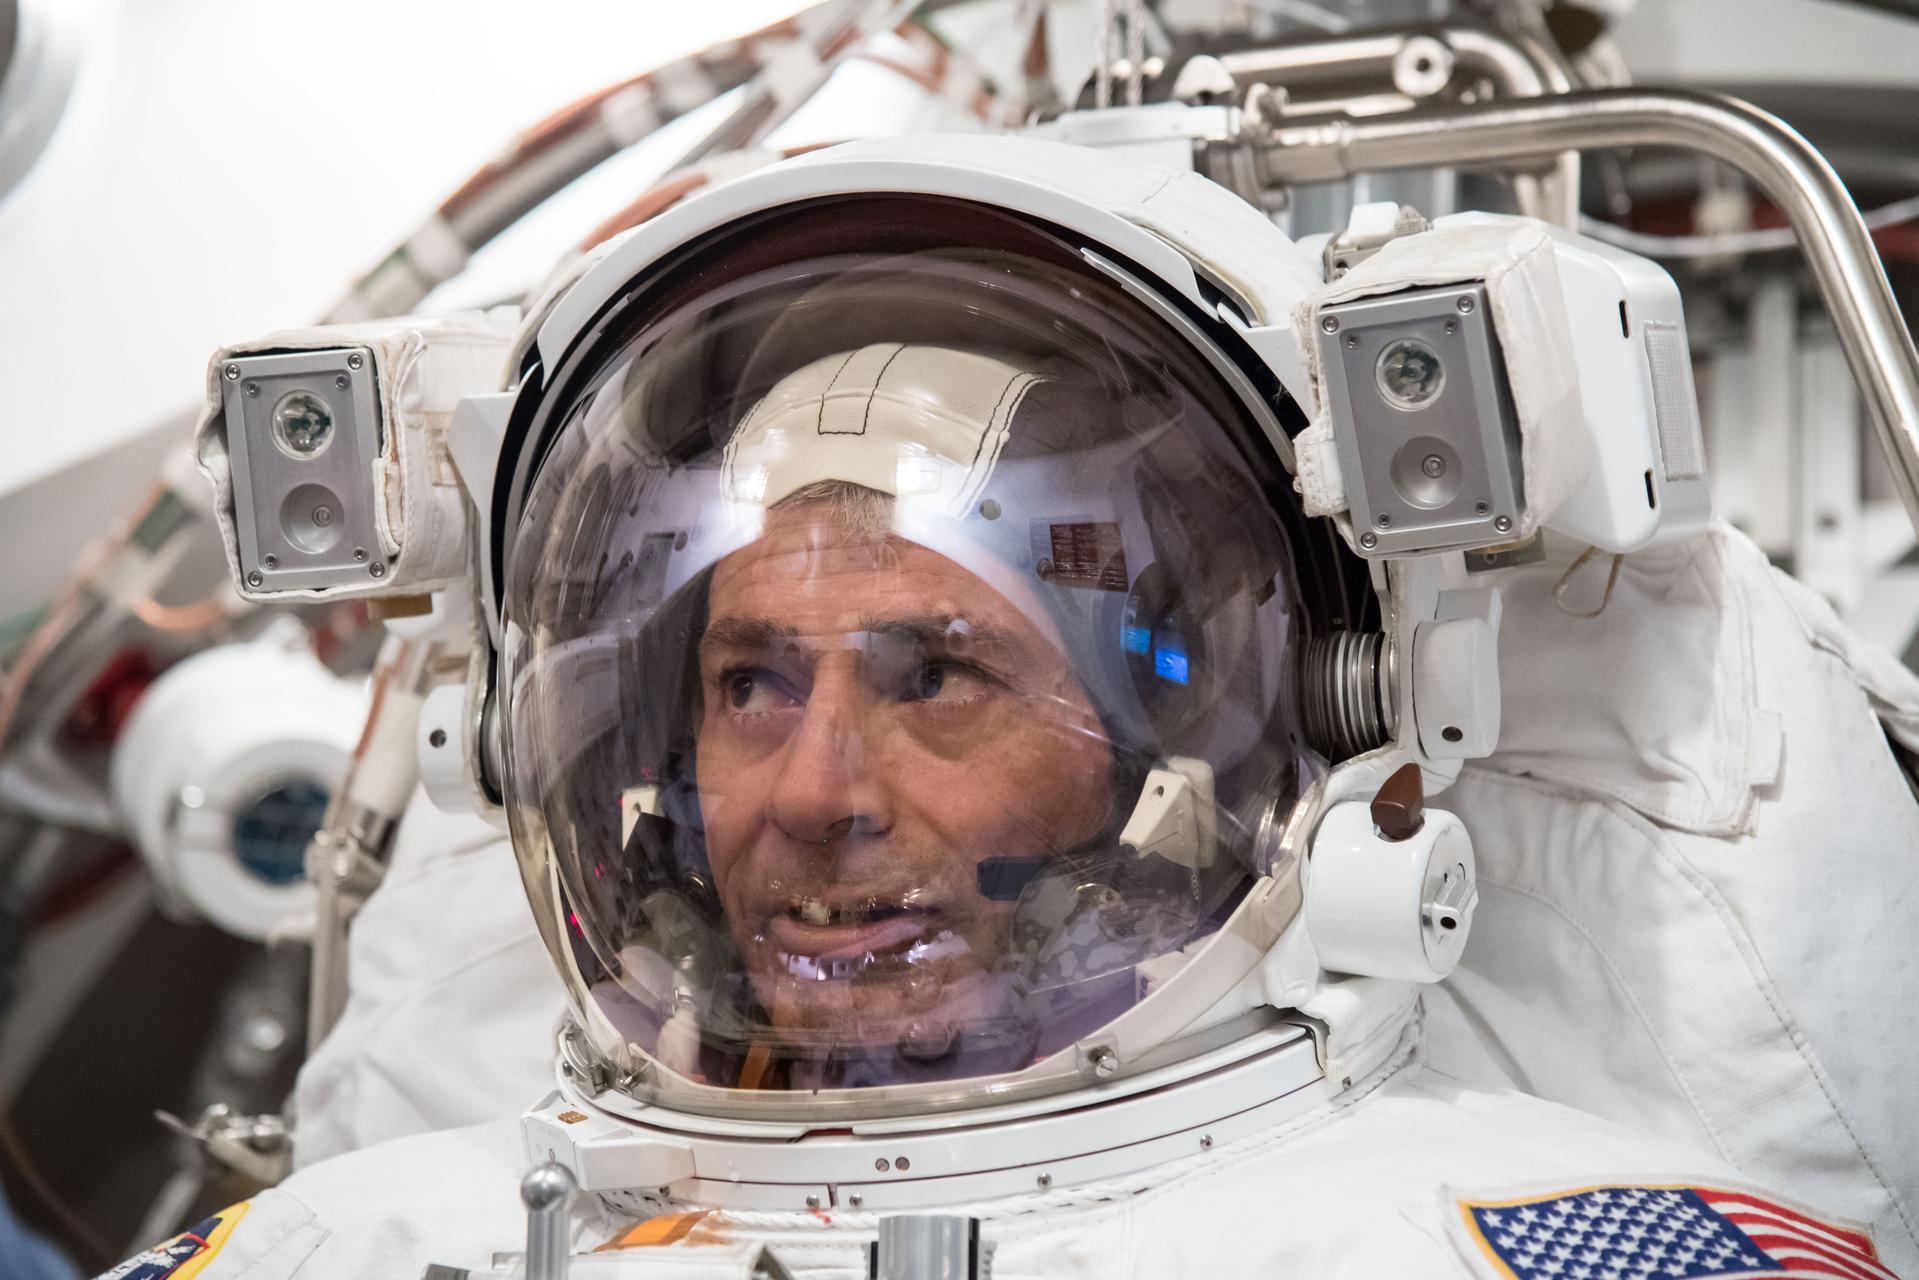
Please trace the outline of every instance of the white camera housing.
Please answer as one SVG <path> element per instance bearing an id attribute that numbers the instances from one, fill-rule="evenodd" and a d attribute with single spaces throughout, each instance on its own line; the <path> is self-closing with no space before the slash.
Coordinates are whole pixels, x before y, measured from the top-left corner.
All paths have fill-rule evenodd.
<path id="1" fill-rule="evenodd" d="M 1548 226 L 1555 243 L 1558 270 L 1592 452 L 1592 464 L 1585 484 L 1554 512 L 1541 514 L 1543 526 L 1604 551 L 1625 553 L 1683 540 L 1703 532 L 1712 517 L 1704 448 L 1681 299 L 1672 276 L 1651 261 L 1592 238 Z M 1500 215 L 1464 213 L 1438 219 L 1435 228 L 1501 221 Z"/>

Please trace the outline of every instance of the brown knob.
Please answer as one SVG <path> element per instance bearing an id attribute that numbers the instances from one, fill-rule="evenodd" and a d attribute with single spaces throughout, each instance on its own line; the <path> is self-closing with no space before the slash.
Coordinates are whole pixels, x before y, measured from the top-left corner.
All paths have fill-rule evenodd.
<path id="1" fill-rule="evenodd" d="M 1408 763 L 1397 770 L 1382 784 L 1371 804 L 1371 819 L 1383 839 L 1396 842 L 1409 839 L 1420 831 L 1424 822 L 1423 806 L 1424 800 L 1420 768 L 1415 764 Z"/>

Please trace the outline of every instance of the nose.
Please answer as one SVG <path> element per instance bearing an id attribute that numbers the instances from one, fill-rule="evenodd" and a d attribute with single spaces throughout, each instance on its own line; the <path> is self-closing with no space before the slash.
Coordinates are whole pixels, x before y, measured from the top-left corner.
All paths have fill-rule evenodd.
<path id="1" fill-rule="evenodd" d="M 852 837 L 882 834 L 891 824 L 887 791 L 875 752 L 864 731 L 867 722 L 857 681 L 821 673 L 809 694 L 800 723 L 785 744 L 766 802 L 767 819 L 779 832 L 798 842 L 822 846 Z"/>

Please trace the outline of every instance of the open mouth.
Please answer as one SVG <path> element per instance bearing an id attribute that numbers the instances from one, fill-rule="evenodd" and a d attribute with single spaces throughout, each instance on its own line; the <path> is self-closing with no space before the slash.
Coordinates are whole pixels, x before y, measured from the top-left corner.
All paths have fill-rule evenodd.
<path id="1" fill-rule="evenodd" d="M 785 911 L 771 919 L 769 933 L 773 946 L 791 960 L 809 961 L 806 976 L 826 978 L 845 976 L 871 965 L 876 958 L 903 951 L 930 937 L 939 930 L 937 911 L 908 905 L 894 899 L 871 898 L 830 902 L 819 898 L 794 899 Z"/>
<path id="2" fill-rule="evenodd" d="M 814 898 L 797 899 L 789 906 L 786 915 L 806 925 L 819 927 L 857 925 L 893 918 L 917 911 L 899 902 L 871 899 L 862 902 L 833 904 Z"/>

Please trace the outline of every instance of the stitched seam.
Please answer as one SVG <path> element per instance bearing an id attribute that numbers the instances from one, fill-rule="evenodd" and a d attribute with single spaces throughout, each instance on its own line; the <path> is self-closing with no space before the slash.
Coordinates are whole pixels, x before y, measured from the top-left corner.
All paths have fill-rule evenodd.
<path id="1" fill-rule="evenodd" d="M 1913 1241 L 1919 1242 L 1919 1236 L 1903 1197 L 1864 1148 L 1853 1123 L 1839 1103 L 1823 1067 L 1807 1045 L 1803 1031 L 1785 1009 L 1759 956 L 1744 931 L 1733 926 L 1737 916 L 1714 883 L 1674 849 L 1656 825 L 1610 808 L 1603 810 L 1614 822 L 1645 826 L 1659 855 L 1700 892 L 1718 916 L 1722 927 L 1743 959 L 1753 981 L 1820 1090 L 1863 1163 L 1886 1194 Z M 1480 769 L 1469 770 L 1480 777 L 1550 793 L 1521 779 L 1506 778 Z M 1709 1130 L 1714 1127 L 1701 1115 Z"/>
<path id="2" fill-rule="evenodd" d="M 1543 907 L 1569 924 L 1598 957 L 1616 986 L 1626 998 L 1655 1048 L 1663 1065 L 1711 1137 L 1717 1154 L 1729 1164 L 1736 1164 L 1725 1144 L 1718 1127 L 1704 1112 L 1695 1093 L 1679 1070 L 1659 1036 L 1655 1033 L 1653 1024 L 1634 988 L 1629 984 L 1611 956 L 1597 941 L 1585 922 L 1550 899 L 1533 891 L 1487 878 L 1481 873 L 1477 881 L 1480 889 L 1497 889 L 1531 901 Z"/>
<path id="3" fill-rule="evenodd" d="M 1016 388 L 1021 387 L 1023 378 L 1025 386 L 1030 387 L 1034 380 L 1022 374 L 1015 374 L 1002 391 L 988 420 L 988 429 L 980 435 L 973 458 L 969 464 L 969 470 L 977 466 L 988 438 L 1005 429 L 1000 418 L 1001 410 L 1006 407 L 1007 400 Z"/>
<path id="4" fill-rule="evenodd" d="M 906 348 L 904 344 L 897 344 L 894 353 L 889 355 L 874 379 L 872 392 L 868 396 L 863 411 L 861 428 L 858 434 L 865 435 L 870 424 L 870 414 L 872 405 L 878 394 L 887 372 L 892 364 Z"/>
<path id="5" fill-rule="evenodd" d="M 856 434 L 844 432 L 828 432 L 824 427 L 824 414 L 825 406 L 839 380 L 854 357 L 860 353 L 856 350 L 847 354 L 835 372 L 827 387 L 820 395 L 816 420 L 816 435 L 837 434 Z"/>

